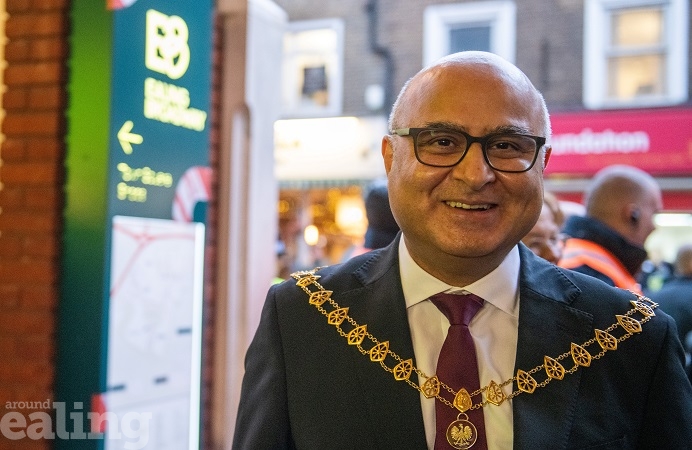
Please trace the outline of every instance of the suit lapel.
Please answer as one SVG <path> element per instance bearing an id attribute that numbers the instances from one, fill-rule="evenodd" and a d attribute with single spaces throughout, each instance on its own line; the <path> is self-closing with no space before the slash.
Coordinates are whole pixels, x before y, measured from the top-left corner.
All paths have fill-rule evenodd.
<path id="1" fill-rule="evenodd" d="M 362 287 L 341 294 L 334 292 L 335 301 L 349 305 L 349 315 L 360 325 L 367 325 L 367 331 L 380 342 L 389 341 L 390 349 L 404 360 L 414 357 L 413 348 L 401 284 L 398 261 L 398 238 L 391 245 L 382 251 L 372 252 L 363 265 L 353 275 L 362 283 Z M 373 448 L 426 448 L 419 392 L 403 381 L 397 381 L 392 374 L 384 370 L 379 363 L 370 361 L 369 356 L 349 352 L 353 357 L 354 372 L 361 382 L 364 400 L 363 411 L 370 419 Z M 384 363 L 391 369 L 399 362 L 388 356 Z M 374 344 L 366 338 L 362 345 L 368 351 Z M 418 382 L 414 372 L 410 380 Z"/>
<path id="2" fill-rule="evenodd" d="M 521 253 L 519 330 L 515 372 L 519 369 L 527 371 L 544 363 L 544 355 L 553 358 L 570 351 L 571 343 L 581 344 L 593 336 L 592 319 L 590 315 L 571 307 L 570 304 L 581 292 L 554 267 L 537 258 L 523 246 Z M 562 380 L 554 379 L 544 388 L 537 388 L 534 393 L 522 393 L 513 399 L 514 429 L 514 445 L 515 449 L 552 448 L 566 448 L 577 398 L 582 370 L 566 375 Z M 560 361 L 567 371 L 574 365 L 570 355 Z M 539 384 L 547 378 L 545 371 L 541 370 L 533 376 Z"/>

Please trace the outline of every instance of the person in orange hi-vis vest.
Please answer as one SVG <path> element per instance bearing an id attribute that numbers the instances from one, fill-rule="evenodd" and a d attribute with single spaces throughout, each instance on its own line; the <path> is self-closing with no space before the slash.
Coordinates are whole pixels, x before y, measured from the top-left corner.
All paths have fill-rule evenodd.
<path id="1" fill-rule="evenodd" d="M 653 215 L 662 209 L 662 196 L 660 187 L 651 175 L 635 167 L 624 165 L 613 165 L 603 169 L 595 175 L 584 196 L 586 215 L 569 217 L 562 231 L 568 236 L 559 266 L 596 277 L 613 286 L 641 292 L 641 288 L 635 278 L 647 256 L 644 246 L 645 241 L 655 228 Z"/>

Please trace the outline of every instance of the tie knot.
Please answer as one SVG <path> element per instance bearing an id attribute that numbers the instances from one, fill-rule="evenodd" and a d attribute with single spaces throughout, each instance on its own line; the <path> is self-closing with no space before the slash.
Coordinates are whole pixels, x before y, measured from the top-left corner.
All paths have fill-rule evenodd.
<path id="1" fill-rule="evenodd" d="M 468 327 L 468 325 L 475 315 L 485 303 L 483 299 L 473 294 L 460 295 L 452 294 L 440 293 L 429 297 L 432 302 L 448 319 L 451 325 L 463 325 Z"/>

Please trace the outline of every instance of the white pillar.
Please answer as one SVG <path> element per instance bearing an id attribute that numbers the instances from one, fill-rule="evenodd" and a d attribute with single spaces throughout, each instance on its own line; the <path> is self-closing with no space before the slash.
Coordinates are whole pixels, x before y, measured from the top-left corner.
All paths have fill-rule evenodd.
<path id="1" fill-rule="evenodd" d="M 231 445 L 244 366 L 244 355 L 256 329 L 266 293 L 274 276 L 276 239 L 278 226 L 277 207 L 278 190 L 274 172 L 273 148 L 273 125 L 280 112 L 280 81 L 283 31 L 287 18 L 286 13 L 270 0 L 218 0 L 217 5 L 221 19 L 223 36 L 221 93 L 219 182 L 217 268 L 213 366 L 211 426 L 210 446 L 215 449 L 230 449 Z"/>

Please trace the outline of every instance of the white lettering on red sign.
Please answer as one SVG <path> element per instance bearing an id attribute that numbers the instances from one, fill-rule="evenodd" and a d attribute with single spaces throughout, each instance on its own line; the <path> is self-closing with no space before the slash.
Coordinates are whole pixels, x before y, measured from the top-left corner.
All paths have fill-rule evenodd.
<path id="1" fill-rule="evenodd" d="M 551 139 L 552 151 L 552 155 L 568 155 L 572 154 L 579 155 L 616 153 L 620 154 L 637 153 L 645 153 L 649 151 L 650 145 L 650 141 L 648 133 L 644 131 L 622 132 L 614 132 L 613 130 L 607 129 L 601 132 L 593 132 L 591 129 L 587 128 L 578 133 L 566 133 L 553 135 Z"/>

